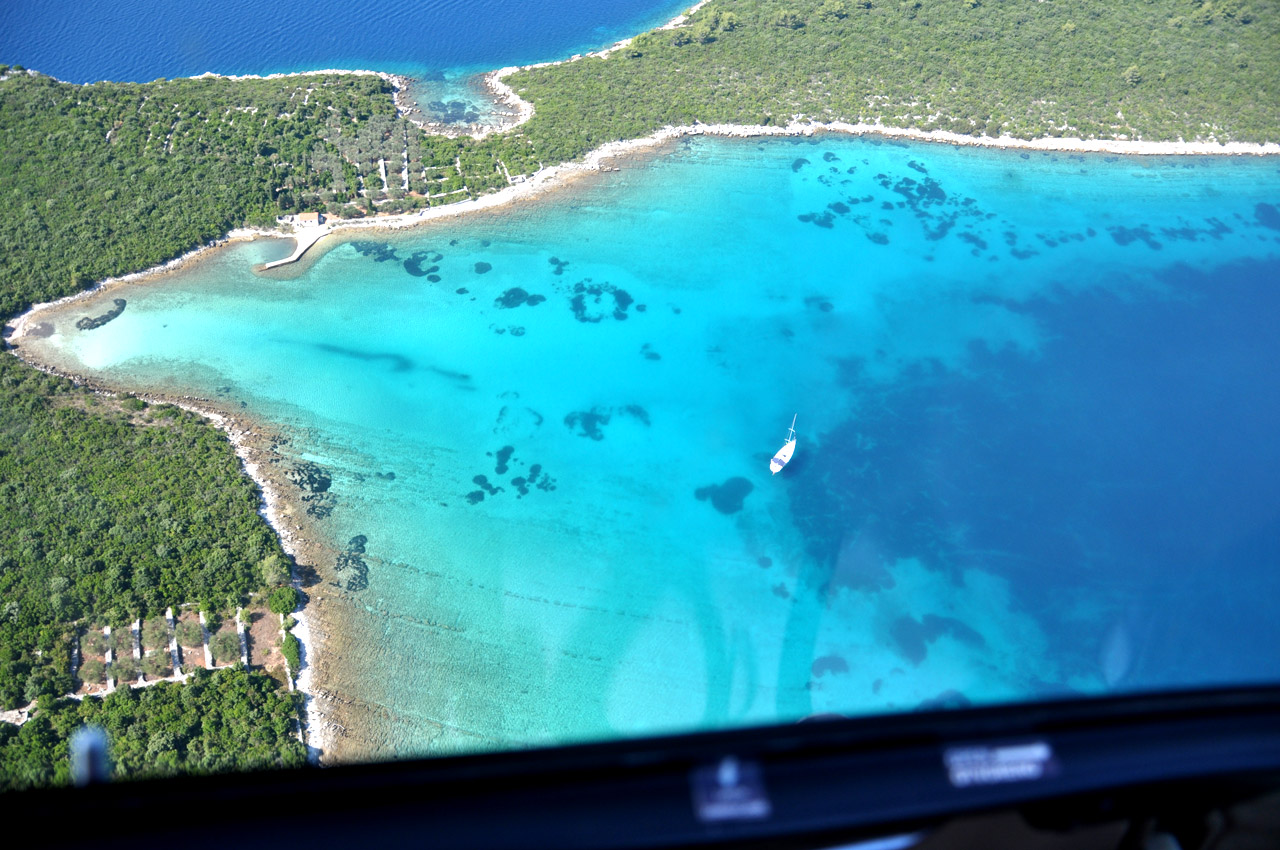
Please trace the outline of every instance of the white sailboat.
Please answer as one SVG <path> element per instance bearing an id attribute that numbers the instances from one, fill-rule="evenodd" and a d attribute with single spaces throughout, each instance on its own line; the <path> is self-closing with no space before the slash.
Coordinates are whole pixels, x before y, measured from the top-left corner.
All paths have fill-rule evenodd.
<path id="1" fill-rule="evenodd" d="M 794 427 L 797 415 L 793 415 L 793 420 L 789 429 L 787 440 L 770 461 L 770 469 L 772 474 L 776 474 L 784 468 L 791 459 L 794 453 L 796 445 L 796 439 Z"/>

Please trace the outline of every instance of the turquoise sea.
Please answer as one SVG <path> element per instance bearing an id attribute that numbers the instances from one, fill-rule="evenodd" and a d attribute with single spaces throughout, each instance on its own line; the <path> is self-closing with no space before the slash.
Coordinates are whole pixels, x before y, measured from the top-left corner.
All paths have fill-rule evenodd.
<path id="1" fill-rule="evenodd" d="M 818 713 L 862 714 L 1057 696 L 1274 679 L 1280 660 L 1280 627 L 1273 615 L 1280 553 L 1280 162 L 1273 158 L 1126 158 L 996 151 L 826 135 L 810 139 L 688 139 L 530 203 L 337 246 L 295 280 L 259 278 L 250 267 L 283 249 L 272 241 L 238 245 L 166 280 L 112 290 L 129 304 L 118 320 L 81 332 L 70 315 L 39 349 L 86 373 L 130 386 L 215 397 L 286 430 L 311 487 L 316 524 L 337 554 L 318 571 L 344 612 L 349 638 L 321 684 L 360 706 L 359 738 L 377 755 L 431 753 L 797 720 Z M 776 478 L 767 467 L 796 414 L 796 459 Z"/>

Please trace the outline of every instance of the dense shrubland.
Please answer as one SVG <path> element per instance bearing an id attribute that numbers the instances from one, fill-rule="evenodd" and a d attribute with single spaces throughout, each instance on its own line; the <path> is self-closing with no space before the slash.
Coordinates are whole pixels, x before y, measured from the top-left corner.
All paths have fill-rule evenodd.
<path id="1" fill-rule="evenodd" d="M 260 495 L 255 484 L 241 473 L 237 457 L 221 433 L 197 417 L 172 407 L 159 406 L 133 412 L 60 379 L 40 373 L 4 356 L 0 364 L 0 702 L 7 709 L 45 695 L 62 695 L 72 690 L 69 661 L 71 624 L 77 621 L 116 626 L 187 601 L 213 610 L 230 608 L 245 595 L 264 586 L 268 572 L 277 582 L 288 578 L 278 566 L 285 557 L 273 532 L 257 513 Z"/>
<path id="2" fill-rule="evenodd" d="M 307 755 L 297 736 L 298 697 L 282 690 L 269 677 L 237 667 L 211 672 L 198 669 L 185 684 L 163 682 L 147 688 L 117 690 L 104 698 L 89 697 L 81 701 L 44 698 L 36 715 L 21 727 L 0 723 L 0 791 L 70 783 L 69 738 L 83 724 L 94 724 L 107 732 L 114 779 L 168 776 L 179 772 L 201 774 L 232 770 L 250 770 L 302 766 Z"/>
<path id="3" fill-rule="evenodd" d="M 520 72 L 507 81 L 536 107 L 535 117 L 521 130 L 539 157 L 547 162 L 576 157 L 606 141 L 646 135 L 666 124 L 716 123 L 785 124 L 794 116 L 992 135 L 1118 138 L 1280 141 L 1280 5 L 1272 0 L 1153 0 L 1125 3 L 1060 3 L 1023 0 L 713 0 L 680 29 L 648 32 L 609 56 Z"/>

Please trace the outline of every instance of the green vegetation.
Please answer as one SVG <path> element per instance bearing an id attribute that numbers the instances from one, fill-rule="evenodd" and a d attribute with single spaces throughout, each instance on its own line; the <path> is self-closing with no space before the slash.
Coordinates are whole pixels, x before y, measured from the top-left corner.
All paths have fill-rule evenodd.
<path id="1" fill-rule="evenodd" d="M 7 356 L 0 360 L 0 702 L 6 709 L 26 704 L 40 695 L 60 696 L 74 690 L 70 675 L 70 646 L 76 620 L 114 624 L 113 643 L 130 655 L 133 647 L 126 624 L 139 616 L 161 613 L 167 606 L 198 600 L 210 607 L 228 606 L 261 586 L 258 565 L 267 556 L 284 557 L 277 538 L 257 512 L 260 496 L 256 485 L 241 472 L 239 462 L 221 432 L 185 411 L 159 418 L 150 411 L 130 414 L 63 379 L 44 375 Z"/>
<path id="2" fill-rule="evenodd" d="M 89 659 L 83 663 L 78 672 L 78 678 L 83 682 L 89 684 L 101 684 L 105 682 L 106 668 L 103 663 L 95 659 Z"/>
<path id="3" fill-rule="evenodd" d="M 107 646 L 107 641 L 105 636 L 99 629 L 91 629 L 80 638 L 80 644 L 83 652 L 94 655 L 103 655 Z"/>
<path id="4" fill-rule="evenodd" d="M 269 555 L 260 562 L 259 569 L 262 581 L 266 586 L 277 586 L 285 584 L 289 581 L 290 575 L 289 564 L 281 555 L 274 553 Z"/>
<path id="5" fill-rule="evenodd" d="M 220 664 L 229 664 L 241 659 L 241 643 L 237 633 L 230 631 L 223 631 L 210 638 L 210 649 L 216 662 Z"/>
<path id="6" fill-rule="evenodd" d="M 163 617 L 157 616 L 144 621 L 142 628 L 142 640 L 145 648 L 150 649 L 167 648 L 169 640 L 169 634 L 167 622 Z"/>
<path id="7" fill-rule="evenodd" d="M 65 84 L 47 77 L 18 74 L 0 82 L 0 194 L 8 204 L 0 226 L 0 317 L 20 313 L 34 303 L 72 294 L 94 282 L 158 265 L 246 224 L 274 226 L 278 214 L 328 207 L 349 216 L 460 201 L 508 184 L 497 158 L 504 155 L 514 174 L 538 168 L 525 140 L 498 140 L 487 145 L 428 135 L 396 116 L 388 83 L 374 76 L 310 76 L 269 80 L 189 79 L 140 83 Z M 402 187 L 405 177 L 418 197 L 407 197 Z M 383 187 L 380 160 L 385 161 L 389 180 Z"/>
<path id="8" fill-rule="evenodd" d="M 115 778 L 124 779 L 163 776 L 178 772 L 197 773 L 299 766 L 305 763 L 305 748 L 294 736 L 298 705 L 296 696 L 281 690 L 269 676 L 237 667 L 214 672 L 196 671 L 185 685 L 163 682 L 147 688 L 118 690 L 104 698 L 87 698 L 82 701 L 44 699 L 34 717 L 21 727 L 0 723 L 0 790 L 67 784 L 70 778 L 68 741 L 73 731 L 89 722 L 107 731 Z"/>
<path id="9" fill-rule="evenodd" d="M 272 591 L 268 599 L 268 608 L 273 613 L 284 615 L 290 614 L 297 608 L 302 595 L 294 587 L 281 587 Z"/>
<path id="10" fill-rule="evenodd" d="M 199 624 L 191 621 L 183 621 L 178 623 L 175 629 L 175 634 L 180 645 L 184 647 L 197 647 L 202 645 L 203 641 L 203 636 Z"/>
<path id="11" fill-rule="evenodd" d="M 430 136 L 395 114 L 388 84 L 375 76 L 311 76 L 270 80 L 201 79 L 79 86 L 21 73 L 0 81 L 0 183 L 9 201 L 0 229 L 0 315 L 12 315 L 36 301 L 69 295 L 93 281 L 154 266 L 245 224 L 272 224 L 278 214 L 316 208 L 346 216 L 455 203 L 508 185 L 508 178 L 580 156 L 607 141 L 644 136 L 667 124 L 716 123 L 785 124 L 795 116 L 989 134 L 1264 141 L 1280 139 L 1280 11 L 1275 0 L 1154 0 L 1138 3 L 959 2 L 955 0 L 713 0 L 680 29 L 650 31 L 609 56 L 518 72 L 507 81 L 537 109 L 530 123 L 480 141 Z"/>
<path id="12" fill-rule="evenodd" d="M 506 81 L 535 107 L 535 117 L 516 133 L 530 141 L 536 157 L 549 163 L 575 158 L 607 141 L 645 136 L 663 126 L 695 123 L 785 124 L 797 115 L 820 121 L 881 122 L 890 126 L 1026 137 L 1075 135 L 1098 138 L 1280 140 L 1280 9 L 1273 0 L 1153 0 L 1129 3 L 968 2 L 945 0 L 716 0 L 695 14 L 686 28 L 641 34 L 627 50 L 562 65 L 522 71 Z"/>
<path id="13" fill-rule="evenodd" d="M 115 653 L 109 668 L 109 675 L 116 680 L 117 687 L 123 687 L 127 684 L 136 681 L 140 671 L 140 666 L 137 660 L 131 654 Z"/>
<path id="14" fill-rule="evenodd" d="M 393 111 L 382 80 L 375 77 L 315 77 L 235 82 L 211 79 L 162 81 L 146 84 L 68 85 L 43 76 L 18 75 L 0 84 L 0 185 L 6 195 L 7 213 L 0 222 L 0 316 L 20 312 L 32 302 L 70 294 L 97 280 L 157 265 L 246 223 L 273 225 L 280 212 L 293 210 L 297 191 L 325 189 L 331 177 L 305 166 L 314 149 L 331 150 L 323 140 L 329 122 L 367 120 L 374 110 Z"/>
<path id="15" fill-rule="evenodd" d="M 149 653 L 142 661 L 143 672 L 149 677 L 164 678 L 172 675 L 172 665 L 170 653 L 166 650 Z"/>
<path id="16" fill-rule="evenodd" d="M 287 662 L 292 673 L 296 676 L 300 669 L 301 663 L 300 643 L 296 636 L 287 631 L 283 636 L 281 644 L 281 651 Z"/>

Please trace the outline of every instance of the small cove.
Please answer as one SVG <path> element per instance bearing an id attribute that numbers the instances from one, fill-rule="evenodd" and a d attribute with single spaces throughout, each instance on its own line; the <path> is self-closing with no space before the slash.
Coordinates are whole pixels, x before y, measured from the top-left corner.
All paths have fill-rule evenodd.
<path id="1" fill-rule="evenodd" d="M 238 244 L 166 279 L 114 288 L 59 315 L 49 336 L 22 342 L 31 356 L 117 386 L 210 397 L 289 435 L 288 462 L 310 473 L 309 523 L 328 547 L 316 587 L 342 634 L 319 684 L 354 704 L 353 754 L 435 753 L 789 720 L 820 712 L 860 713 L 1162 685 L 1188 678 L 1256 679 L 1274 667 L 1275 632 L 1262 611 L 1275 546 L 1279 459 L 1264 436 L 1280 424 L 1269 317 L 1275 315 L 1280 171 L 1273 159 L 1129 158 L 993 151 L 828 136 L 777 140 L 688 139 L 531 204 L 340 244 L 291 281 L 255 277 L 250 270 L 280 245 Z M 783 476 L 766 468 L 794 412 L 802 446 Z M 74 330 L 79 317 L 105 314 L 116 297 L 128 306 L 100 328 Z M 1115 633 L 1137 647 L 1116 678 Z M 1211 625 L 1220 607 L 1236 611 L 1233 635 Z"/>

